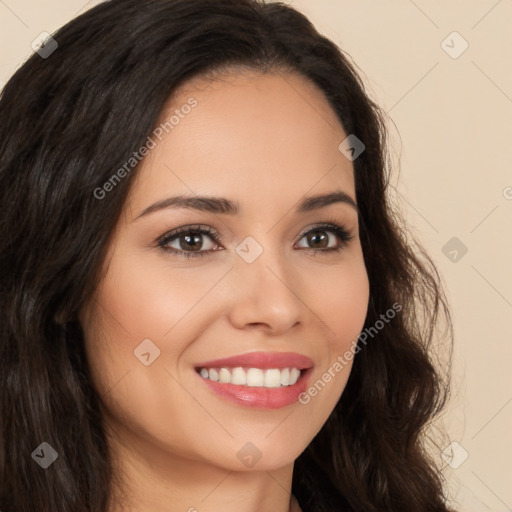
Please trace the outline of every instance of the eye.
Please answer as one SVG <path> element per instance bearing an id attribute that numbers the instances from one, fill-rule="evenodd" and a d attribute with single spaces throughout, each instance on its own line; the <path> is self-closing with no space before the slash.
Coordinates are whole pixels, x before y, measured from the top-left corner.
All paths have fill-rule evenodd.
<path id="1" fill-rule="evenodd" d="M 340 252 L 354 238 L 345 227 L 332 223 L 324 223 L 309 230 L 302 235 L 301 240 L 305 238 L 307 244 L 314 246 L 312 247 L 307 247 L 305 248 L 314 252 L 312 253 L 330 253 L 334 251 Z M 336 243 L 336 239 L 338 239 L 339 243 Z M 334 247 L 332 244 L 334 241 Z"/>
<path id="2" fill-rule="evenodd" d="M 177 256 L 186 258 L 204 256 L 210 254 L 215 251 L 223 250 L 218 245 L 221 240 L 221 236 L 214 228 L 197 225 L 198 226 L 187 226 L 178 228 L 162 236 L 157 242 L 158 246 L 164 250 Z M 305 232 L 301 235 L 300 240 L 306 238 L 306 243 L 314 247 L 303 247 L 308 251 L 312 251 L 315 255 L 319 253 L 331 253 L 334 251 L 340 252 L 354 238 L 346 228 L 334 223 L 323 223 Z M 204 243 L 205 236 L 210 239 L 210 243 Z"/>
<path id="3" fill-rule="evenodd" d="M 221 239 L 220 235 L 217 231 L 210 227 L 195 226 L 185 226 L 187 227 L 178 228 L 166 234 L 158 240 L 158 246 L 177 255 L 187 258 L 206 255 L 211 252 L 220 249 L 212 249 L 211 242 L 219 243 Z M 206 236 L 210 238 L 210 244 L 204 244 L 203 240 Z"/>

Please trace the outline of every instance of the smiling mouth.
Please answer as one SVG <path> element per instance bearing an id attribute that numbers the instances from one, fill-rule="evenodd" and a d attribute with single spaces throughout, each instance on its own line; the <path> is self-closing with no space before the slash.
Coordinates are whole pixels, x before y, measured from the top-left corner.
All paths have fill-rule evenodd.
<path id="1" fill-rule="evenodd" d="M 225 384 L 230 384 L 248 387 L 277 388 L 292 386 L 296 384 L 305 371 L 294 367 L 282 368 L 274 368 L 264 369 L 252 367 L 242 367 L 224 367 L 196 368 L 196 372 L 204 379 Z"/>

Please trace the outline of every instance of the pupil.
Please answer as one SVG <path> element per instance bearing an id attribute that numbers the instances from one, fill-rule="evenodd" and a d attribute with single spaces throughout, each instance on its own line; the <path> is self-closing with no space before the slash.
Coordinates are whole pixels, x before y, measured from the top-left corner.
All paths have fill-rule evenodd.
<path id="1" fill-rule="evenodd" d="M 184 235 L 184 239 L 186 240 L 187 248 L 194 249 L 200 249 L 201 247 L 200 235 L 196 234 L 195 234 L 191 236 L 189 235 Z"/>
<path id="2" fill-rule="evenodd" d="M 328 239 L 328 237 L 320 231 L 315 231 L 317 232 L 312 232 L 309 237 L 309 241 L 315 243 L 315 239 L 322 238 L 324 243 L 320 246 L 323 247 L 327 247 Z"/>

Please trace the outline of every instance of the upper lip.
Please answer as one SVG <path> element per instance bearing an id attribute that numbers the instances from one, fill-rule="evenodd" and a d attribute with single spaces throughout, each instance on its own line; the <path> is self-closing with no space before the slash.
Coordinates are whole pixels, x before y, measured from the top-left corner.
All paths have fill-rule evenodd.
<path id="1" fill-rule="evenodd" d="M 297 353 L 287 352 L 252 352 L 250 353 L 242 354 L 220 359 L 212 360 L 195 364 L 196 368 L 233 367 L 251 367 L 265 369 L 277 369 L 294 367 L 300 370 L 310 368 L 314 365 L 309 357 Z"/>

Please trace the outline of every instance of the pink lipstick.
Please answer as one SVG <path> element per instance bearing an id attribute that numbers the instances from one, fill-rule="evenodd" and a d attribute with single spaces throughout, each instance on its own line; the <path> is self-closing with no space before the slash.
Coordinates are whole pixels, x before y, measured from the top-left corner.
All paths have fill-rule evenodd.
<path id="1" fill-rule="evenodd" d="M 242 406 L 269 409 L 281 408 L 294 403 L 298 401 L 298 397 L 307 387 L 313 366 L 311 359 L 303 355 L 295 353 L 269 352 L 253 352 L 230 357 L 202 362 L 195 365 L 195 370 L 198 375 L 211 391 L 223 398 Z"/>

